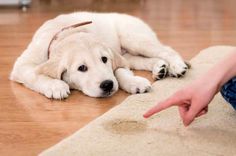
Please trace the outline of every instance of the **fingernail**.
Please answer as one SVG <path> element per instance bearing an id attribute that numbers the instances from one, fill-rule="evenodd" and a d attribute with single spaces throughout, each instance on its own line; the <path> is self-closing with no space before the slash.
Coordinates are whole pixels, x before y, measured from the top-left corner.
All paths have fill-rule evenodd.
<path id="1" fill-rule="evenodd" d="M 143 116 L 144 118 L 148 118 L 148 117 L 145 113 Z"/>

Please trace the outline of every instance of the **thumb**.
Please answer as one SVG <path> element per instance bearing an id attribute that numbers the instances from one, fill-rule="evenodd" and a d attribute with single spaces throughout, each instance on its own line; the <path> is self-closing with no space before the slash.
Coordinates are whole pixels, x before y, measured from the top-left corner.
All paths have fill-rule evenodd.
<path id="1" fill-rule="evenodd" d="M 187 113 L 187 114 L 183 121 L 185 127 L 186 126 L 187 127 L 188 126 L 194 121 L 195 117 L 193 114 Z"/>

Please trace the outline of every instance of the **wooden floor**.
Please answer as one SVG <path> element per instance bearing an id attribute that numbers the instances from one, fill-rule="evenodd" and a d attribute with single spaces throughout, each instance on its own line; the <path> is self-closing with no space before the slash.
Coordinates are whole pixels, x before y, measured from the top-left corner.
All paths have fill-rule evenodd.
<path id="1" fill-rule="evenodd" d="M 26 47 L 35 31 L 44 21 L 53 17 L 59 14 L 83 10 L 103 12 L 119 12 L 126 13 L 137 16 L 145 21 L 157 32 L 159 37 L 162 42 L 173 47 L 186 59 L 190 59 L 202 49 L 212 45 L 226 44 L 229 45 L 236 45 L 236 1 L 232 0 L 157 0 L 57 0 L 33 0 L 32 7 L 25 13 L 17 9 L 10 7 L 0 7 L 0 156 L 22 156 L 35 155 L 73 133 L 91 121 L 119 103 L 127 97 L 127 93 L 120 91 L 110 98 L 91 98 L 84 95 L 77 91 L 73 91 L 71 96 L 64 101 L 58 101 L 50 100 L 18 84 L 8 80 L 9 73 L 15 60 Z M 139 75 L 143 75 L 150 79 L 151 75 L 146 72 L 138 72 Z"/>

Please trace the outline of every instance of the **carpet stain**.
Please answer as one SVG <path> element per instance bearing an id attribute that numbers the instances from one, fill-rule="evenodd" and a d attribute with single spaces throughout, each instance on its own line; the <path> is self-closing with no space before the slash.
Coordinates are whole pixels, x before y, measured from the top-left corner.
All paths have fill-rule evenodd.
<path id="1" fill-rule="evenodd" d="M 141 121 L 132 120 L 124 119 L 117 119 L 106 122 L 104 125 L 103 124 L 105 130 L 106 130 L 114 134 L 129 135 L 140 133 L 144 132 L 145 131 L 147 126 L 145 122 Z"/>

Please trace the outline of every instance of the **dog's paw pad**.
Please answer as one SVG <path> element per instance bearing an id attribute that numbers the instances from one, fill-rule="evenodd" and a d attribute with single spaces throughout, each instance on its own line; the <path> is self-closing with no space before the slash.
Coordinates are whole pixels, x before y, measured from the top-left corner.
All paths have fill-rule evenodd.
<path id="1" fill-rule="evenodd" d="M 152 73 L 153 73 L 153 78 L 154 80 L 158 80 L 162 79 L 166 77 L 168 72 L 168 68 L 167 70 L 168 64 L 164 61 L 162 60 L 160 61 L 154 65 Z"/>

